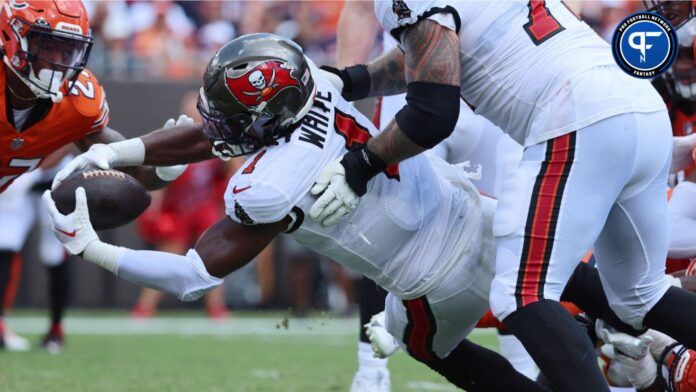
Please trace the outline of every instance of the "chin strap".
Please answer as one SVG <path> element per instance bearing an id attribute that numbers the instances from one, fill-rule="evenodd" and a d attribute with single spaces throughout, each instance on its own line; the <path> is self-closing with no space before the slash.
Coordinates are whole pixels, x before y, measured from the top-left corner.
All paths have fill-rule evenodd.
<path id="1" fill-rule="evenodd" d="M 50 98 L 53 103 L 58 103 L 62 101 L 63 97 L 64 96 L 62 92 L 58 91 L 57 93 L 50 95 Z"/>
<path id="2" fill-rule="evenodd" d="M 36 98 L 45 99 L 49 99 L 54 103 L 60 103 L 65 95 L 60 91 L 60 87 L 62 84 L 62 72 L 55 76 L 56 72 L 47 70 L 41 70 L 40 74 L 44 71 L 53 73 L 53 77 L 50 78 L 50 85 L 53 85 L 54 81 L 58 83 L 58 90 L 55 92 L 47 92 L 37 86 L 35 81 L 20 74 L 10 63 L 6 55 L 4 55 L 3 60 L 7 67 L 29 88 Z M 28 100 L 19 96 L 7 83 L 8 87 L 16 97 L 22 100 Z M 39 77 L 38 81 L 42 81 Z M 33 70 L 29 71 L 33 73 Z"/>

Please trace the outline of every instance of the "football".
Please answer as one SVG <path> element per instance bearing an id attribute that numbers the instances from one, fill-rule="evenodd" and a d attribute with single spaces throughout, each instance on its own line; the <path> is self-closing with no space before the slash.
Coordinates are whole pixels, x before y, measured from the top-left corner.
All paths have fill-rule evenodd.
<path id="1" fill-rule="evenodd" d="M 75 190 L 80 187 L 84 188 L 86 193 L 90 220 L 95 230 L 101 230 L 115 228 L 127 224 L 144 212 L 151 202 L 150 196 L 140 182 L 129 175 L 120 171 L 114 170 L 87 169 L 72 174 L 61 183 L 51 194 L 58 210 L 63 214 L 68 214 L 74 211 L 75 205 Z"/>

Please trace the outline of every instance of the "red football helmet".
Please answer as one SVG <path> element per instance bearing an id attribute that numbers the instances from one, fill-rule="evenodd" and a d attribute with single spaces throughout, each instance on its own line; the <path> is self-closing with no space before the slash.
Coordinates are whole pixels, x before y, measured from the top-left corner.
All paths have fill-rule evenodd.
<path id="1" fill-rule="evenodd" d="M 21 78 L 38 98 L 50 98 L 57 102 L 62 96 L 60 89 L 64 81 L 69 81 L 68 91 L 86 65 L 92 44 L 92 39 L 89 27 L 87 13 L 81 1 L 61 0 L 46 1 L 26 0 L 3 0 L 0 12 L 0 39 L 3 45 L 4 61 L 11 70 Z"/>
<path id="2" fill-rule="evenodd" d="M 668 391 L 673 392 L 696 392 L 696 351 L 687 349 L 682 346 L 677 346 L 666 356 L 665 363 L 667 370 L 667 378 L 666 382 Z"/>

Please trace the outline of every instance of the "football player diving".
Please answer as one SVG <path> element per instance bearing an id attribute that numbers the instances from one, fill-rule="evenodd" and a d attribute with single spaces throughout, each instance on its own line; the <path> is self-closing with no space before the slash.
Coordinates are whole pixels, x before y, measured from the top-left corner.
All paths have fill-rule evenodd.
<path id="1" fill-rule="evenodd" d="M 388 291 L 385 308 L 386 330 L 398 338 L 410 355 L 446 377 L 453 384 L 471 391 L 549 391 L 516 371 L 501 355 L 465 340 L 487 308 L 495 254 L 491 229 L 495 200 L 480 196 L 462 169 L 438 159 L 419 156 L 389 167 L 368 183 L 369 191 L 349 217 L 331 228 L 304 217 L 316 199 L 310 192 L 323 167 L 347 151 L 362 146 L 379 131 L 346 100 L 294 42 L 271 34 L 252 34 L 235 39 L 219 50 L 207 65 L 198 105 L 204 124 L 185 125 L 92 149 L 74 159 L 56 178 L 55 187 L 74 170 L 93 165 L 105 168 L 142 164 L 171 165 L 210 159 L 254 154 L 230 180 L 225 194 L 226 216 L 208 229 L 186 255 L 127 249 L 102 242 L 92 228 L 84 188 L 76 189 L 76 210 L 68 215 L 59 214 L 48 190 L 43 197 L 53 219 L 54 233 L 70 254 L 75 254 L 132 282 L 177 295 L 182 301 L 194 300 L 222 283 L 222 278 L 250 262 L 275 236 L 289 232 L 297 241 L 374 280 Z M 606 320 L 622 332 L 639 334 L 612 313 L 595 269 L 579 265 L 562 299 L 575 302 L 594 317 Z"/>

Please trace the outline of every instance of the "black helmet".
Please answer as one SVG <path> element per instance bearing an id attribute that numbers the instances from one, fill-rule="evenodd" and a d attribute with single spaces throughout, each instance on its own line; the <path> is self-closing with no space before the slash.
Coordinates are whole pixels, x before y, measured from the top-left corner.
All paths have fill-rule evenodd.
<path id="1" fill-rule="evenodd" d="M 198 109 L 203 119 L 204 131 L 214 145 L 213 151 L 216 155 L 226 158 L 252 153 L 265 146 L 275 144 L 277 140 L 290 134 L 302 118 L 311 108 L 315 92 L 315 87 L 308 64 L 301 49 L 296 43 L 277 35 L 264 33 L 246 35 L 233 40 L 218 50 L 210 61 L 204 74 L 204 83 L 199 96 Z"/>

